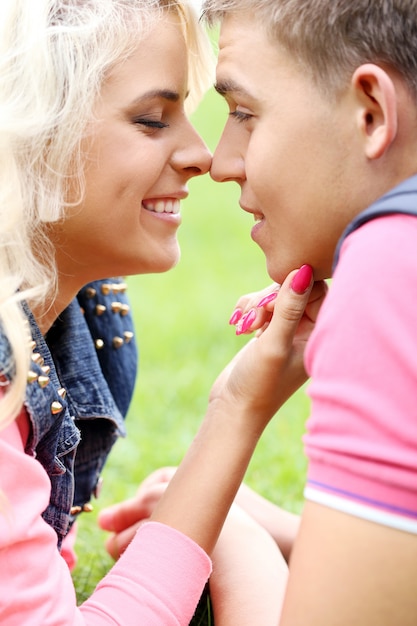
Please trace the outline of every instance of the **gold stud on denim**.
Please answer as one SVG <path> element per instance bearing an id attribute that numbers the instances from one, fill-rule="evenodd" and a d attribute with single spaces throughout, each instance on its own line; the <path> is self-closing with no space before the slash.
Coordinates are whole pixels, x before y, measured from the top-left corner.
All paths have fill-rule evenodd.
<path id="1" fill-rule="evenodd" d="M 70 510 L 70 514 L 74 516 L 75 515 L 76 515 L 82 511 L 82 507 L 80 506 L 72 506 Z"/>
<path id="2" fill-rule="evenodd" d="M 95 289 L 91 287 L 87 287 L 85 291 L 86 297 L 90 299 L 91 299 L 96 296 L 96 289 Z"/>
<path id="3" fill-rule="evenodd" d="M 119 349 L 123 345 L 124 341 L 123 338 L 117 336 L 113 338 L 112 344 L 115 349 Z"/>
<path id="4" fill-rule="evenodd" d="M 54 415 L 60 414 L 63 409 L 63 405 L 59 402 L 57 401 L 53 401 L 51 405 L 51 413 Z"/>
<path id="5" fill-rule="evenodd" d="M 44 364 L 44 360 L 40 353 L 33 353 L 31 356 L 32 361 L 41 366 L 41 368 Z"/>
<path id="6" fill-rule="evenodd" d="M 95 311 L 96 315 L 99 316 L 103 315 L 106 311 L 106 306 L 99 304 L 97 306 L 96 304 Z"/>
<path id="7" fill-rule="evenodd" d="M 65 400 L 67 393 L 66 389 L 62 387 L 62 388 L 59 389 L 57 393 L 61 398 L 61 399 Z"/>
<path id="8" fill-rule="evenodd" d="M 37 381 L 38 377 L 37 373 L 32 370 L 29 370 L 28 374 L 27 379 L 28 384 L 31 384 Z"/>
<path id="9" fill-rule="evenodd" d="M 124 334 L 124 338 L 126 343 L 130 343 L 130 342 L 133 338 L 134 337 L 134 333 L 130 331 L 125 331 Z"/>
<path id="10" fill-rule="evenodd" d="M 109 284 L 105 283 L 101 285 L 101 290 L 102 294 L 106 296 L 109 295 L 110 292 L 112 288 L 113 287 Z"/>

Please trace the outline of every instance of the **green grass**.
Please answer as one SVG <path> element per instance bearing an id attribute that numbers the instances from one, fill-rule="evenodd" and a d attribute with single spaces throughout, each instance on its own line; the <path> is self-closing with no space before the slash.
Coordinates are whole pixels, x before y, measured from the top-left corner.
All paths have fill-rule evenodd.
<path id="1" fill-rule="evenodd" d="M 134 397 L 127 420 L 128 437 L 116 444 L 104 472 L 104 488 L 96 509 L 134 494 L 138 484 L 148 473 L 162 465 L 178 464 L 186 450 L 204 414 L 210 387 L 219 372 L 247 339 L 235 336 L 228 320 L 239 295 L 265 286 L 270 280 L 266 273 L 264 256 L 250 239 L 251 218 L 238 208 L 239 189 L 235 184 L 216 185 L 208 176 L 190 182 L 191 193 L 183 208 L 183 222 L 179 236 L 183 258 L 176 268 L 166 274 L 133 277 L 129 279 L 129 295 L 133 306 L 137 338 L 140 350 L 140 369 Z M 304 392 L 300 391 L 284 406 L 265 431 L 247 473 L 247 482 L 264 495 L 295 512 L 301 509 L 302 491 L 306 467 L 301 440 L 309 404 Z M 88 595 L 112 563 L 103 548 L 104 535 L 95 524 L 95 513 L 81 516 L 77 550 L 80 559 L 74 575 L 79 602 Z M 194 122 L 212 150 L 215 146 L 226 112 L 224 103 L 211 91 L 194 116 Z"/>

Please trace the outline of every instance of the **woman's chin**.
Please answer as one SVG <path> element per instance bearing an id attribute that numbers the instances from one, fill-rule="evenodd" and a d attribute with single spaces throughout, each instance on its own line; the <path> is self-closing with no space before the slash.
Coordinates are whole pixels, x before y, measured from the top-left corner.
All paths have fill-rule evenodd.
<path id="1" fill-rule="evenodd" d="M 154 262 L 150 266 L 146 272 L 147 273 L 164 273 L 169 271 L 177 266 L 180 260 L 181 256 L 179 247 L 175 254 L 172 254 L 158 260 L 154 259 Z M 142 273 L 141 271 L 136 273 Z"/>

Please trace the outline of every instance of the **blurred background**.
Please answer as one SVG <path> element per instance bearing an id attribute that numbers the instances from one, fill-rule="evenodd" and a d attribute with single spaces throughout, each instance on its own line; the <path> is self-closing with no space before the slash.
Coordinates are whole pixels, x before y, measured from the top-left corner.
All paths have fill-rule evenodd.
<path id="1" fill-rule="evenodd" d="M 128 437 L 116 444 L 103 475 L 104 483 L 100 499 L 94 502 L 95 512 L 81 516 L 77 544 L 79 560 L 74 576 L 79 602 L 87 596 L 112 564 L 103 547 L 105 536 L 96 526 L 95 517 L 99 508 L 133 495 L 139 483 L 148 473 L 161 466 L 178 464 L 196 432 L 204 414 L 211 385 L 221 370 L 246 341 L 247 337 L 237 337 L 228 322 L 238 297 L 242 294 L 262 288 L 271 282 L 266 272 L 264 256 L 250 238 L 253 218 L 238 207 L 239 189 L 235 183 L 216 184 L 207 176 L 190 181 L 190 196 L 182 205 L 183 222 L 179 232 L 182 258 L 178 266 L 166 274 L 133 277 L 128 279 L 130 297 L 134 313 L 137 340 L 140 352 L 140 368 L 134 397 L 127 420 Z M 246 476 L 247 483 L 265 496 L 296 513 L 300 511 L 306 466 L 301 441 L 305 420 L 308 413 L 308 399 L 301 389 L 281 410 L 268 427 L 259 444 Z M 214 150 L 227 114 L 227 106 L 211 89 L 193 117 L 193 121 L 210 148 Z"/>

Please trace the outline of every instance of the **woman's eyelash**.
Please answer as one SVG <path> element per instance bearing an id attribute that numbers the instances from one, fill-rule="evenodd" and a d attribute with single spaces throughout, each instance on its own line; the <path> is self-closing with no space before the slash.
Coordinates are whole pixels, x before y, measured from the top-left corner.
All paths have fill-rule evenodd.
<path id="1" fill-rule="evenodd" d="M 159 120 L 154 120 L 146 118 L 134 118 L 133 120 L 134 124 L 144 126 L 148 128 L 155 129 L 161 129 L 166 128 L 170 125 Z"/>
<path id="2" fill-rule="evenodd" d="M 230 112 L 230 116 L 234 117 L 238 122 L 243 122 L 248 120 L 253 116 L 251 115 L 238 110 L 235 110 Z"/>

